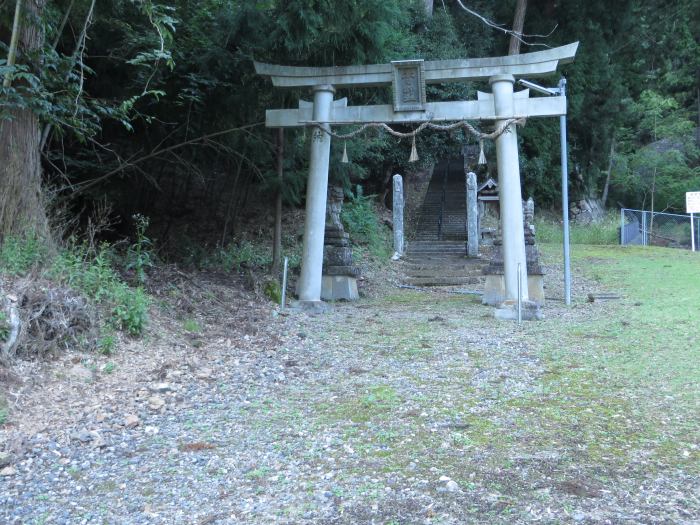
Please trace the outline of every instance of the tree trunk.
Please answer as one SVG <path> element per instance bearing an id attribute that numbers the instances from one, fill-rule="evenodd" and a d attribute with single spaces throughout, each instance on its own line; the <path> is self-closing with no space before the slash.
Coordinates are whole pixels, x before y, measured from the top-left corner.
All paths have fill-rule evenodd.
<path id="1" fill-rule="evenodd" d="M 21 15 L 22 0 L 16 0 L 12 31 L 11 36 L 9 49 L 6 62 L 6 65 L 10 68 L 15 64 L 19 35 L 19 31 Z M 3 80 L 3 87 L 9 87 L 11 84 L 12 75 L 9 69 Z"/>
<path id="2" fill-rule="evenodd" d="M 527 7 L 527 0 L 518 0 L 517 2 L 512 30 L 515 34 L 511 36 L 509 47 L 508 55 L 515 55 L 519 54 L 524 24 L 525 15 Z"/>
<path id="3" fill-rule="evenodd" d="M 30 232 L 43 237 L 49 235 L 45 208 L 41 190 L 40 127 L 38 118 L 28 109 L 14 109 L 9 111 L 11 119 L 0 121 L 0 239 L 4 239 L 7 235 L 19 235 Z M 31 22 L 40 20 L 46 0 L 26 0 L 24 22 L 19 29 L 19 42 L 20 56 L 25 56 L 40 49 L 43 45 L 44 35 L 40 24 Z"/>
<path id="4" fill-rule="evenodd" d="M 276 150 L 277 160 L 277 166 L 278 186 L 276 194 L 275 207 L 274 240 L 273 238 L 273 256 L 271 272 L 274 277 L 279 274 L 282 249 L 282 188 L 283 178 L 284 156 L 284 128 L 278 128 L 277 135 L 277 146 Z"/>
<path id="5" fill-rule="evenodd" d="M 428 17 L 428 18 L 432 18 L 434 6 L 434 0 L 424 0 L 425 10 Z"/>
<path id="6" fill-rule="evenodd" d="M 609 190 L 609 186 L 613 164 L 615 143 L 615 139 L 614 136 L 611 140 L 610 156 L 609 161 L 607 174 L 605 183 L 601 199 L 601 203 L 604 209 L 605 208 Z"/>

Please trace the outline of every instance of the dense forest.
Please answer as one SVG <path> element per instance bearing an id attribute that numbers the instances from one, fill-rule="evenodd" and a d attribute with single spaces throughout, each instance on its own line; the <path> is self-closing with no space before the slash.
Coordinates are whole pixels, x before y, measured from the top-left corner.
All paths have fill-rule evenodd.
<path id="1" fill-rule="evenodd" d="M 253 60 L 292 65 L 350 65 L 410 58 L 441 59 L 507 55 L 516 1 L 334 0 L 180 0 L 164 1 L 148 0 L 1 0 L 0 5 L 0 101 L 0 221 L 3 235 L 49 231 L 57 223 L 61 236 L 86 227 L 89 217 L 106 210 L 117 235 L 134 231 L 133 216 L 147 216 L 158 241 L 168 249 L 192 239 L 222 246 L 236 238 L 239 217 L 247 205 L 269 205 L 278 189 L 289 207 L 302 205 L 308 152 L 306 131 L 288 131 L 283 135 L 284 179 L 277 179 L 278 133 L 263 126 L 265 108 L 293 107 L 310 93 L 276 89 L 253 71 Z M 574 197 L 604 198 L 606 205 L 682 211 L 685 191 L 700 188 L 700 3 L 696 0 L 660 1 L 534 0 L 520 3 L 526 7 L 520 53 L 581 41 L 575 62 L 564 67 L 569 98 L 570 190 Z M 422 133 L 418 139 L 419 163 L 408 164 L 411 142 L 369 132 L 346 142 L 334 141 L 330 177 L 350 190 L 361 182 L 367 193 L 382 194 L 391 173 L 409 173 L 459 151 L 462 143 L 474 140 L 459 133 Z M 560 196 L 558 119 L 531 119 L 520 131 L 523 195 L 533 195 L 539 206 L 556 208 Z M 482 86 L 477 83 L 429 86 L 429 100 L 471 99 Z M 343 90 L 354 105 L 387 100 L 390 94 L 379 90 Z M 490 169 L 494 169 L 494 148 L 486 146 Z M 340 163 L 345 145 L 351 163 Z M 555 86 L 559 76 L 538 81 Z"/>

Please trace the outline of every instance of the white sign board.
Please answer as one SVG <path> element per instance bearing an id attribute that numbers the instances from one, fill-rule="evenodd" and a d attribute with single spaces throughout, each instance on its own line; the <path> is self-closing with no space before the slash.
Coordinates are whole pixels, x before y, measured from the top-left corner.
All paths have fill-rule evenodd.
<path id="1" fill-rule="evenodd" d="M 700 213 L 700 191 L 695 192 L 686 192 L 686 213 Z"/>

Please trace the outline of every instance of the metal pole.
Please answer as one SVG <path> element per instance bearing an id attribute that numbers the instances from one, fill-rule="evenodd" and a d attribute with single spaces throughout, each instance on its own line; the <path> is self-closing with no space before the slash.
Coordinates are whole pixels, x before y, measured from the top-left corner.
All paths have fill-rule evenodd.
<path id="1" fill-rule="evenodd" d="M 517 321 L 520 326 L 522 319 L 522 282 L 521 263 L 518 263 L 518 275 L 517 284 L 518 292 L 517 290 L 518 295 L 517 302 Z"/>
<path id="2" fill-rule="evenodd" d="M 561 115 L 560 120 L 561 165 L 562 173 L 562 188 L 563 242 L 565 302 L 567 306 L 571 305 L 571 282 L 570 259 L 569 232 L 569 224 L 568 211 L 569 207 L 568 186 L 568 159 L 567 142 L 566 115 Z M 566 78 L 561 78 L 558 85 L 560 96 L 566 97 Z"/>
<path id="3" fill-rule="evenodd" d="M 283 310 L 285 306 L 286 302 L 287 275 L 288 269 L 288 257 L 284 258 L 283 272 L 283 276 L 282 289 L 280 309 Z"/>
<path id="4" fill-rule="evenodd" d="M 696 250 L 695 246 L 695 242 L 694 221 L 693 214 L 692 211 L 690 215 L 691 227 L 691 241 L 692 251 L 695 252 Z"/>
<path id="5" fill-rule="evenodd" d="M 620 216 L 621 223 L 620 221 L 621 226 L 620 233 L 620 244 L 624 246 L 625 244 L 625 230 L 624 225 L 625 227 L 624 218 L 624 208 L 621 208 L 620 212 L 621 218 Z"/>

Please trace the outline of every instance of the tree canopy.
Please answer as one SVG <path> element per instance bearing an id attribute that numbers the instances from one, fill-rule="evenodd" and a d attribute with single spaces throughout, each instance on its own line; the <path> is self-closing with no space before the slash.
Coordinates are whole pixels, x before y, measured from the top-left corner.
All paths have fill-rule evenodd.
<path id="1" fill-rule="evenodd" d="M 252 59 L 284 64 L 324 66 L 375 63 L 408 58 L 438 59 L 506 55 L 510 36 L 464 10 L 458 1 L 435 2 L 430 14 L 424 0 L 254 0 L 112 0 L 59 0 L 49 3 L 25 0 L 19 24 L 39 30 L 43 38 L 35 48 L 20 42 L 15 63 L 8 63 L 16 1 L 6 0 L 0 3 L 0 76 L 8 79 L 1 92 L 0 119 L 7 123 L 21 111 L 31 112 L 41 125 L 40 144 L 43 187 L 52 202 L 61 202 L 77 215 L 106 197 L 123 218 L 142 211 L 160 225 L 164 242 L 175 242 L 173 226 L 179 221 L 230 225 L 216 237 L 234 234 L 237 213 L 257 191 L 277 189 L 273 134 L 261 125 L 266 107 L 294 107 L 308 92 L 276 90 L 253 72 Z M 525 38 L 520 53 L 581 41 L 576 61 L 561 70 L 568 80 L 570 160 L 573 196 L 600 196 L 607 179 L 610 187 L 608 203 L 648 208 L 655 193 L 656 209 L 682 210 L 684 191 L 700 189 L 699 121 L 700 95 L 700 3 L 696 0 L 680 0 L 670 5 L 660 0 L 605 2 L 530 0 L 524 26 Z M 407 164 L 411 143 L 370 131 L 346 143 L 351 163 L 340 163 L 344 142 L 334 141 L 330 176 L 348 188 L 360 182 L 380 191 L 389 172 L 410 172 L 416 166 Z M 558 127 L 557 119 L 532 119 L 520 132 L 524 192 L 543 206 L 555 206 L 560 193 Z M 306 132 L 286 133 L 284 197 L 292 205 L 302 201 L 307 159 Z M 423 167 L 442 157 L 459 154 L 461 144 L 472 139 L 459 133 L 422 134 L 417 141 Z M 462 3 L 485 18 L 506 26 L 512 21 L 516 0 L 496 3 L 480 0 Z M 476 89 L 489 87 L 467 83 L 430 86 L 428 97 L 435 100 L 473 99 Z M 389 101 L 388 90 L 343 90 L 354 105 Z M 555 86 L 558 76 L 540 82 Z"/>

